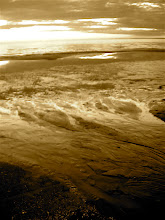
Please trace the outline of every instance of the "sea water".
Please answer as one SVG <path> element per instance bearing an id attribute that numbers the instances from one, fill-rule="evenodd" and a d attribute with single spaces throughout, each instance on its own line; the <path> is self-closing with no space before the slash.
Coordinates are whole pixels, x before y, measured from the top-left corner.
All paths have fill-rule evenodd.
<path id="1" fill-rule="evenodd" d="M 60 41 L 62 40 L 39 41 L 35 41 L 5 42 L 0 42 L 0 55 L 15 55 L 36 54 L 50 53 L 69 52 L 77 52 L 82 51 L 80 52 L 93 51 L 119 51 L 125 49 L 125 50 L 134 49 L 140 49 L 138 48 L 145 49 L 165 49 L 165 39 L 99 39 L 95 40 L 90 39 L 88 40 L 66 40 Z"/>

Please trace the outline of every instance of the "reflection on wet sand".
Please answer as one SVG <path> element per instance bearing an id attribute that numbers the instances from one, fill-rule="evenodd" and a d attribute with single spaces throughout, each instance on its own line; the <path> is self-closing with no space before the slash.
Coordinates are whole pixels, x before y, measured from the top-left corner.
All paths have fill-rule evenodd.
<path id="1" fill-rule="evenodd" d="M 103 53 L 105 54 L 97 55 L 90 56 L 86 56 L 78 57 L 81 59 L 116 59 L 116 56 L 113 56 L 117 54 L 115 53 Z"/>
<path id="2" fill-rule="evenodd" d="M 5 65 L 9 63 L 9 61 L 0 61 L 0 66 L 1 66 Z"/>
<path id="3" fill-rule="evenodd" d="M 164 85 L 163 66 L 163 61 L 159 60 L 152 62 L 146 60 L 135 62 L 122 62 L 97 65 L 85 65 L 55 66 L 48 69 L 40 69 L 36 71 L 14 72 L 9 76 L 7 72 L 1 75 L 0 112 L 0 146 L 1 161 L 28 167 L 36 175 L 42 175 L 53 176 L 71 189 L 73 185 L 77 191 L 82 193 L 87 201 L 93 202 L 98 210 L 104 214 L 106 219 L 113 216 L 117 219 L 138 219 L 140 215 L 148 215 L 151 207 L 155 207 L 152 212 L 153 216 L 161 209 L 164 199 L 165 186 L 164 171 L 165 162 L 164 158 L 165 150 L 165 125 L 163 120 L 153 114 L 153 100 L 159 100 L 163 103 L 164 91 L 159 85 Z M 162 116 L 164 110 L 162 106 L 161 112 Z"/>

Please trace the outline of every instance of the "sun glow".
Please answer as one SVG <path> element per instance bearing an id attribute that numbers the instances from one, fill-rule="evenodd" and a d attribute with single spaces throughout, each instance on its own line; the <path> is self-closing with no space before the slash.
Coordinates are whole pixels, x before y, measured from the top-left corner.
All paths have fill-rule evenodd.
<path id="1" fill-rule="evenodd" d="M 55 38 L 55 39 L 64 37 L 65 39 L 66 35 L 66 34 L 71 33 L 69 32 L 70 28 L 63 26 L 32 26 L 30 27 L 13 28 L 7 29 L 1 29 L 0 32 L 0 41 L 17 41 L 35 40 L 47 40 Z M 33 34 L 28 34 L 31 33 Z M 70 32 L 72 33 L 72 31 Z"/>
<path id="2" fill-rule="evenodd" d="M 0 29 L 0 41 L 4 42 L 15 41 L 22 41 L 41 40 L 48 40 L 75 39 L 90 39 L 105 38 L 103 39 L 110 38 L 114 38 L 129 37 L 127 36 L 117 34 L 97 33 L 92 33 L 80 31 L 74 31 L 73 29 L 66 26 L 48 25 L 33 25 L 35 26 L 31 26 L 16 28 L 4 29 Z M 95 25 L 93 28 L 97 28 Z"/>

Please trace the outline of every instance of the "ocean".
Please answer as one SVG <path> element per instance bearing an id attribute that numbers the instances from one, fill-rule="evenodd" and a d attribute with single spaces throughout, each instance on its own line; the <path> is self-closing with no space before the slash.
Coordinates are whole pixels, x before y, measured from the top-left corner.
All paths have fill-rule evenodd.
<path id="1" fill-rule="evenodd" d="M 36 54 L 52 53 L 69 52 L 74 52 L 101 51 L 116 51 L 134 49 L 165 49 L 165 39 L 99 39 L 95 40 L 90 39 L 88 40 L 66 40 L 62 41 L 58 40 L 54 41 L 53 40 L 49 41 L 33 41 L 25 42 L 27 41 L 17 42 L 1 42 L 0 45 L 0 55 L 15 55 Z"/>
<path id="2" fill-rule="evenodd" d="M 163 207 L 165 195 L 165 178 L 164 174 L 165 160 L 165 76 L 165 44 L 164 39 L 119 39 L 92 41 L 59 41 L 19 43 L 12 43 L 1 44 L 0 69 L 0 161 L 23 167 L 38 177 L 40 175 L 45 175 L 52 178 L 57 179 L 67 186 L 74 196 L 83 195 L 84 201 L 94 205 L 100 213 L 106 213 L 107 219 L 114 215 L 114 219 L 142 219 L 146 219 L 151 213 L 156 219 L 157 213 L 163 213 Z M 26 212 L 28 201 L 18 201 L 24 209 L 24 218 L 28 219 Z M 60 198 L 57 203 L 61 207 Z M 14 206 L 15 196 L 12 201 Z M 37 196 L 34 191 L 33 197 Z"/>

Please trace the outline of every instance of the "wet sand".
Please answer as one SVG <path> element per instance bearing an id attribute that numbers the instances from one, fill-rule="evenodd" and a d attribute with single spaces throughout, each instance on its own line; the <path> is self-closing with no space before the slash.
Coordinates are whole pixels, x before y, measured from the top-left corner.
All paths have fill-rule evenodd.
<path id="1" fill-rule="evenodd" d="M 1 217 L 4 219 L 84 219 L 106 219 L 104 215 L 100 214 L 95 207 L 94 203 L 87 201 L 76 191 L 76 187 L 73 185 L 69 187 L 61 183 L 55 179 L 55 175 L 51 177 L 46 175 L 42 176 L 35 173 L 30 172 L 26 167 L 21 167 L 5 163 L 0 163 L 0 190 L 1 194 L 0 201 L 0 205 Z"/>
<path id="2" fill-rule="evenodd" d="M 46 66 L 38 69 L 26 69 L 22 71 L 8 71 L 7 66 L 1 71 L 0 82 L 0 161 L 11 165 L 2 165 L 2 172 L 7 172 L 6 178 L 11 175 L 11 171 L 17 173 L 17 169 L 24 173 L 29 172 L 25 180 L 25 175 L 18 177 L 14 184 L 18 185 L 18 190 L 13 189 L 12 193 L 23 192 L 26 196 L 22 200 L 15 198 L 5 200 L 10 207 L 10 201 L 16 201 L 16 205 L 21 202 L 25 205 L 20 218 L 25 214 L 25 220 L 35 217 L 41 219 L 48 218 L 45 213 L 54 207 L 53 211 L 48 212 L 60 219 L 75 219 L 68 210 L 72 210 L 79 217 L 84 214 L 86 219 L 103 219 L 146 219 L 150 215 L 155 218 L 163 212 L 163 206 L 165 190 L 164 165 L 165 143 L 164 104 L 165 86 L 164 75 L 164 62 L 161 57 L 150 61 L 147 54 L 144 60 L 129 60 L 95 64 L 91 62 L 80 65 L 82 61 L 68 65 L 68 57 L 62 64 Z M 25 188 L 21 192 L 22 186 L 17 183 L 21 181 L 30 188 L 32 198 L 36 198 L 35 189 L 39 188 L 38 196 L 43 198 L 42 208 L 38 212 L 37 199 L 35 199 L 34 210 L 28 208 L 31 200 Z M 41 196 L 40 176 L 47 176 L 46 184 L 51 185 L 49 193 L 44 185 L 44 192 Z M 56 202 L 50 201 L 44 198 L 55 188 L 59 193 L 55 192 Z M 21 212 L 21 208 L 16 209 L 11 207 L 11 215 L 17 219 Z M 58 212 L 63 203 L 68 208 L 63 208 L 62 215 Z M 33 187 L 29 186 L 33 178 L 35 179 Z M 3 191 L 6 197 L 10 197 L 7 191 Z M 69 201 L 72 201 L 72 208 L 69 208 Z M 62 190 L 63 186 L 67 187 L 66 192 Z M 10 187 L 11 177 L 7 179 Z M 5 182 L 4 175 L 1 175 L 1 179 Z M 52 179 L 59 182 L 53 184 Z"/>

